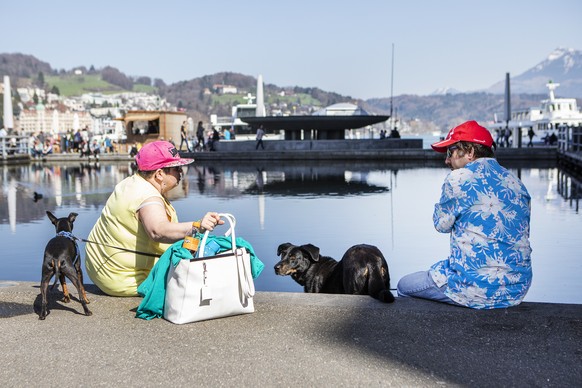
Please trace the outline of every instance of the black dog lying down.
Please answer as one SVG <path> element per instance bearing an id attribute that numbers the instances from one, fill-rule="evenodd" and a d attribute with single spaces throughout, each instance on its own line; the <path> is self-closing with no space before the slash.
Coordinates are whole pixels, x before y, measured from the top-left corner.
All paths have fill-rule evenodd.
<path id="1" fill-rule="evenodd" d="M 67 286 L 65 276 L 74 284 L 79 294 L 79 300 L 84 310 L 85 315 L 89 316 L 93 314 L 88 308 L 87 304 L 89 303 L 83 284 L 83 276 L 80 261 L 80 254 L 76 243 L 71 233 L 73 229 L 73 224 L 78 214 L 76 213 L 70 213 L 68 217 L 58 218 L 49 211 L 46 211 L 47 215 L 52 223 L 55 227 L 57 235 L 48 242 L 44 254 L 44 258 L 42 268 L 42 275 L 40 287 L 41 291 L 41 311 L 39 315 L 39 319 L 44 320 L 49 313 L 48 306 L 48 289 L 51 278 L 55 276 L 55 286 L 58 280 L 60 280 L 64 295 L 63 302 L 70 303 L 70 297 Z"/>
<path id="2" fill-rule="evenodd" d="M 304 291 L 308 293 L 323 293 L 369 295 L 383 302 L 390 303 L 394 302 L 394 297 L 390 291 L 390 277 L 387 263 L 381 251 L 375 246 L 363 244 L 350 247 L 339 262 L 330 257 L 319 255 L 319 248 L 311 244 L 297 246 L 290 243 L 285 243 L 278 246 L 277 255 L 282 258 L 274 267 L 276 274 L 283 276 L 290 275 L 298 283 L 304 287 Z"/>

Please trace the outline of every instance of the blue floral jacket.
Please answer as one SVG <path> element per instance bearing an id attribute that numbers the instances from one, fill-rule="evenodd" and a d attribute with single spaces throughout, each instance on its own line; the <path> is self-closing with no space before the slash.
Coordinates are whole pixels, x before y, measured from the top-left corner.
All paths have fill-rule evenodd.
<path id="1" fill-rule="evenodd" d="M 502 308 L 520 304 L 527 292 L 532 282 L 531 249 L 529 241 L 530 219 L 530 196 L 522 182 L 493 158 L 480 158 L 469 163 L 463 168 L 454 170 L 447 176 L 443 185 L 440 201 L 435 206 L 433 217 L 435 228 L 441 233 L 450 233 L 450 242 L 451 252 L 449 258 L 432 265 L 430 272 L 435 283 L 440 287 L 446 284 L 445 294 L 454 301 L 467 307 L 483 309 Z"/>

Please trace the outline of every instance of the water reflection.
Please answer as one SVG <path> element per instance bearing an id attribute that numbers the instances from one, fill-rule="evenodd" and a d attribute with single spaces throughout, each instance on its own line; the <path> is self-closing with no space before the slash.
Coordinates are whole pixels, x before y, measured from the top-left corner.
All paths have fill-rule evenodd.
<path id="1" fill-rule="evenodd" d="M 448 254 L 448 236 L 435 232 L 432 222 L 433 207 L 440 193 L 440 186 L 448 171 L 442 163 L 422 164 L 378 162 L 349 162 L 282 163 L 281 162 L 198 163 L 185 169 L 184 180 L 169 195 L 182 220 L 196 219 L 209 209 L 236 214 L 237 219 L 237 234 L 252 243 L 258 256 L 266 263 L 266 269 L 256 283 L 257 289 L 263 291 L 301 291 L 300 287 L 290 279 L 275 276 L 272 267 L 277 260 L 276 247 L 282 242 L 311 243 L 321 247 L 322 253 L 339 259 L 349 246 L 359 243 L 376 244 L 387 257 L 394 286 L 397 280 L 406 273 L 426 268 Z M 2 191 L 0 198 L 0 234 L 4 251 L 0 258 L 0 280 L 39 280 L 44 245 L 54 234 L 54 229 L 46 217 L 45 211 L 50 210 L 59 215 L 74 211 L 79 213 L 75 226 L 75 235 L 86 238 L 115 184 L 134 172 L 134 165 L 129 162 L 98 164 L 76 163 L 53 165 L 40 163 L 1 167 Z M 577 211 L 581 191 L 579 178 L 550 164 L 505 164 L 523 180 L 532 197 L 531 237 L 534 267 L 534 284 L 526 300 L 553 302 L 582 303 L 582 298 L 577 289 L 582 270 L 582 262 L 578 257 L 579 246 L 578 237 L 582 227 L 582 218 Z M 34 200 L 34 192 L 43 197 Z"/>
<path id="2" fill-rule="evenodd" d="M 572 173 L 562 170 L 557 170 L 557 177 L 556 181 L 557 193 L 563 198 L 568 201 L 569 205 L 574 208 L 577 214 L 579 211 L 579 201 L 582 197 L 582 179 L 578 176 Z"/>
<path id="3" fill-rule="evenodd" d="M 108 197 L 114 185 L 128 175 L 131 171 L 129 163 L 104 165 L 87 163 L 52 165 L 44 163 L 34 163 L 29 165 L 3 166 L 2 175 L 2 183 L 7 195 L 3 196 L 2 201 L 8 198 L 8 206 L 0 206 L 0 222 L 4 223 L 8 221 L 12 225 L 26 223 L 46 217 L 45 210 L 53 210 L 59 207 L 91 207 L 100 208 Z"/>

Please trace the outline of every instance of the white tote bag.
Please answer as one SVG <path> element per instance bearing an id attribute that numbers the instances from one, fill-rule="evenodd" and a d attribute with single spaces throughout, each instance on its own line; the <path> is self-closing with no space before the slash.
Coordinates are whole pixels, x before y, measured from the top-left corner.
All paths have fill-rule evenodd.
<path id="1" fill-rule="evenodd" d="M 175 267 L 171 266 L 167 278 L 164 312 L 164 318 L 173 323 L 180 324 L 254 312 L 253 298 L 255 291 L 250 265 L 250 256 L 246 249 L 236 247 L 235 228 L 236 221 L 232 214 L 219 214 L 230 223 L 230 228 L 225 235 L 230 235 L 232 240 L 232 250 L 223 252 L 217 255 L 206 257 L 200 257 L 189 260 L 183 260 Z M 199 256 L 203 256 L 208 235 L 208 230 L 204 235 L 199 247 Z"/>

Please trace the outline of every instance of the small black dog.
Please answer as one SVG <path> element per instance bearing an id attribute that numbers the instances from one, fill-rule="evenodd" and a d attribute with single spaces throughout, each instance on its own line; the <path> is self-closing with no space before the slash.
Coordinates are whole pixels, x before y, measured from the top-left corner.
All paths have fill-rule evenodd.
<path id="1" fill-rule="evenodd" d="M 381 251 L 375 246 L 363 244 L 353 246 L 347 250 L 339 262 L 330 257 L 321 256 L 319 248 L 311 244 L 297 246 L 290 243 L 285 243 L 278 246 L 277 255 L 282 258 L 274 267 L 276 274 L 283 276 L 290 275 L 298 283 L 304 287 L 304 291 L 308 293 L 323 293 L 369 295 L 385 303 L 394 303 L 394 297 L 390 291 L 390 277 L 387 263 Z"/>
<path id="2" fill-rule="evenodd" d="M 62 218 L 58 218 L 48 211 L 47 215 L 56 229 L 57 235 L 48 242 L 44 252 L 44 257 L 42 269 L 41 287 L 41 311 L 39 315 L 39 319 L 44 320 L 49 313 L 48 308 L 47 294 L 50 281 L 53 275 L 55 276 L 55 281 L 53 289 L 59 279 L 62 286 L 64 295 L 63 302 L 70 303 L 70 297 L 66 283 L 65 275 L 74 285 L 79 293 L 79 300 L 83 307 L 85 315 L 89 316 L 93 313 L 87 308 L 88 301 L 83 284 L 83 277 L 80 262 L 80 254 L 76 243 L 71 233 L 73 229 L 73 223 L 78 215 L 77 213 L 70 213 L 68 217 Z"/>

